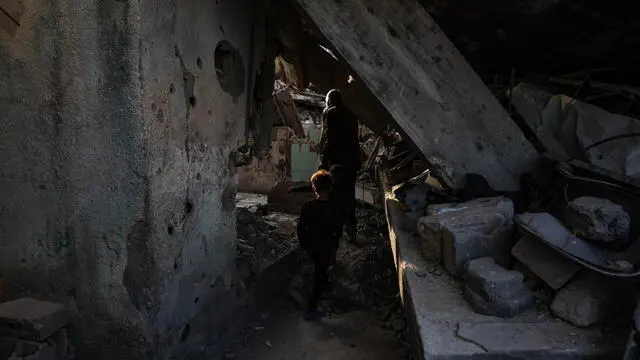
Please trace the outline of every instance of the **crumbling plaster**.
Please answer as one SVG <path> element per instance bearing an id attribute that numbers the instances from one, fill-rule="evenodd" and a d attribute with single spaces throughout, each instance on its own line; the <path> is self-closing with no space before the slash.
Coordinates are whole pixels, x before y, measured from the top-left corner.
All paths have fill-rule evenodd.
<path id="1" fill-rule="evenodd" d="M 224 309 L 210 311 L 217 304 L 232 301 L 235 248 L 235 206 L 236 172 L 232 163 L 233 151 L 244 140 L 248 78 L 256 77 L 255 65 L 260 65 L 265 49 L 251 49 L 252 1 L 188 1 L 74 0 L 62 2 L 22 0 L 23 9 L 16 32 L 0 31 L 0 184 L 0 271 L 4 278 L 6 298 L 30 295 L 67 304 L 75 314 L 71 333 L 81 358 L 170 358 L 180 351 L 194 352 L 208 343 L 207 333 L 224 321 Z M 242 92 L 231 94 L 221 89 L 215 69 L 215 48 L 224 39 L 237 49 L 242 66 L 230 67 L 240 72 Z M 258 9 L 254 16 L 265 16 Z"/>

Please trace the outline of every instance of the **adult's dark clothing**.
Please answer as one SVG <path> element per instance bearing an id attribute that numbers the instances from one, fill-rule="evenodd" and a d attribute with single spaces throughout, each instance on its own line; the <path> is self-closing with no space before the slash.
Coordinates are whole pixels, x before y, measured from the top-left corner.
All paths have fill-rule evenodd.
<path id="1" fill-rule="evenodd" d="M 340 175 L 337 181 L 335 182 L 330 194 L 329 199 L 333 204 L 341 220 L 341 229 L 345 227 L 348 234 L 351 237 L 355 236 L 356 226 L 357 226 L 356 217 L 356 211 L 355 186 L 357 178 L 357 169 L 347 167 L 337 164 L 335 164 L 331 167 L 332 175 L 335 170 L 339 170 Z"/>
<path id="2" fill-rule="evenodd" d="M 351 110 L 344 106 L 340 105 L 327 108 L 323 113 L 323 125 L 321 141 L 320 168 L 327 170 L 334 164 L 340 164 L 348 168 L 356 169 L 356 172 L 360 167 L 360 150 L 358 124 L 356 117 Z"/>
<path id="3" fill-rule="evenodd" d="M 359 135 L 358 122 L 352 111 L 343 105 L 328 107 L 323 113 L 323 129 L 321 141 L 320 168 L 327 170 L 333 165 L 341 165 L 343 169 L 342 179 L 335 186 L 335 195 L 342 196 L 344 205 L 344 223 L 346 230 L 352 241 L 355 240 L 356 226 L 356 208 L 355 189 L 358 171 L 361 165 Z"/>

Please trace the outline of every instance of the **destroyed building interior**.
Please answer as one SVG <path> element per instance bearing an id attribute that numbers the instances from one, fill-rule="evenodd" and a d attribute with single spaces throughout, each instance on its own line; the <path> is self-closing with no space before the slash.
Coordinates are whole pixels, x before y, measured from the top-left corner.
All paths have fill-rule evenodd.
<path id="1" fill-rule="evenodd" d="M 609 3 L 591 0 L 472 1 L 468 0 L 171 0 L 0 0 L 0 237 L 0 360 L 145 359 L 640 359 L 640 52 L 640 26 L 632 2 Z M 295 235 L 301 206 L 314 197 L 309 180 L 318 167 L 326 92 L 339 88 L 345 103 L 358 117 L 362 164 L 356 185 L 357 243 L 341 242 L 336 263 L 330 270 L 329 315 L 318 322 L 305 322 L 301 315 L 311 289 L 313 267 Z"/>

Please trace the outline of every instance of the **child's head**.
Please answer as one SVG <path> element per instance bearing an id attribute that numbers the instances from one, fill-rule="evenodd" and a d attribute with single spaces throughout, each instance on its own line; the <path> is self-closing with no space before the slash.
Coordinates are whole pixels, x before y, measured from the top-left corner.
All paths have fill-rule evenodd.
<path id="1" fill-rule="evenodd" d="M 316 196 L 327 195 L 331 189 L 333 181 L 330 173 L 324 170 L 319 170 L 311 176 L 311 184 Z"/>
<path id="2" fill-rule="evenodd" d="M 335 164 L 331 166 L 329 171 L 332 177 L 333 181 L 334 184 L 338 184 L 342 182 L 346 170 L 345 166 L 339 164 Z"/>

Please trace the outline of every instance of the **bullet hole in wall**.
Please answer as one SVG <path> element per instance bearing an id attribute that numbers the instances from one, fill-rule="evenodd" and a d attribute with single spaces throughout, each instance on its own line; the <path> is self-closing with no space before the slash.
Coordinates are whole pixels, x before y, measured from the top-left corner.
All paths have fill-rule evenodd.
<path id="1" fill-rule="evenodd" d="M 172 235 L 174 233 L 175 229 L 176 228 L 172 225 L 170 225 L 167 227 L 167 231 L 169 235 Z"/>
<path id="2" fill-rule="evenodd" d="M 203 67 L 203 63 L 200 57 L 198 57 L 196 61 L 197 67 L 200 69 L 204 68 Z"/>
<path id="3" fill-rule="evenodd" d="M 194 303 L 198 303 L 199 301 L 199 297 L 197 297 L 194 299 Z"/>
<path id="4" fill-rule="evenodd" d="M 195 107 L 196 105 L 196 101 L 197 101 L 195 96 L 190 96 L 189 99 L 189 105 L 190 103 L 191 107 Z"/>
<path id="5" fill-rule="evenodd" d="M 180 336 L 180 342 L 182 342 L 186 341 L 190 334 L 190 325 L 188 324 L 186 324 Z"/>
<path id="6" fill-rule="evenodd" d="M 200 181 L 202 176 L 200 175 L 202 174 L 198 173 L 196 175 L 196 180 Z"/>
<path id="7" fill-rule="evenodd" d="M 175 93 L 175 87 L 173 83 L 172 84 L 171 83 L 169 87 L 169 91 L 171 94 Z"/>
<path id="8" fill-rule="evenodd" d="M 193 210 L 193 205 L 188 199 L 185 203 L 185 205 L 184 210 L 185 214 L 190 214 Z"/>

